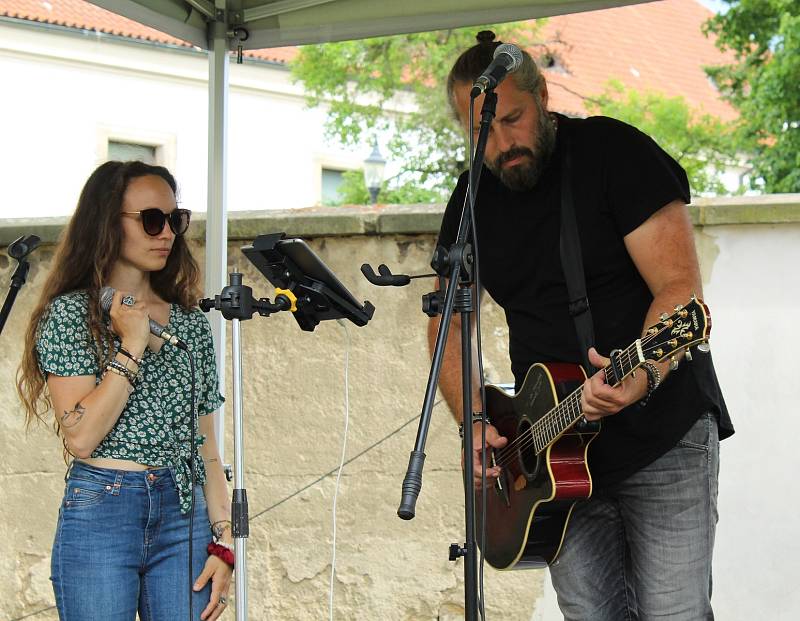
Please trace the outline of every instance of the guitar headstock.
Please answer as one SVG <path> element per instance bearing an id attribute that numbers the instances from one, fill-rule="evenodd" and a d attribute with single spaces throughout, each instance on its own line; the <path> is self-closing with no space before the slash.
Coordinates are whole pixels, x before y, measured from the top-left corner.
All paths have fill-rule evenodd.
<path id="1" fill-rule="evenodd" d="M 684 306 L 677 306 L 672 316 L 662 315 L 659 323 L 649 328 L 641 340 L 642 351 L 645 358 L 660 362 L 683 350 L 687 352 L 692 345 L 700 344 L 701 351 L 708 351 L 708 342 L 712 324 L 708 307 L 699 299 L 693 296 L 688 304 Z"/>

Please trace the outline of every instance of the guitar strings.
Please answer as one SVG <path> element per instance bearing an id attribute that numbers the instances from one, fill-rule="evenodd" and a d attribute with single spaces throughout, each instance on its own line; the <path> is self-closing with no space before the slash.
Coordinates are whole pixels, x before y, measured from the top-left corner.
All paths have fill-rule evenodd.
<path id="1" fill-rule="evenodd" d="M 549 429 L 556 430 L 556 426 L 559 421 L 558 414 L 564 414 L 565 409 L 570 410 L 574 401 L 578 401 L 582 391 L 582 387 L 572 392 L 555 407 L 532 424 L 530 428 L 521 434 L 510 444 L 500 449 L 501 453 L 501 461 L 506 462 L 505 456 L 508 452 L 515 453 L 518 442 L 526 442 L 526 446 L 519 448 L 526 448 L 529 444 L 529 439 L 535 441 L 537 433 L 541 436 Z M 621 360 L 623 352 L 627 358 L 628 363 L 632 365 L 632 355 L 629 350 L 636 345 L 635 344 L 619 354 Z M 609 366 L 602 370 L 608 375 Z M 567 421 L 567 417 L 562 417 L 562 420 Z M 544 446 L 550 443 L 545 442 Z M 565 413 L 569 415 L 569 411 Z"/>
<path id="2" fill-rule="evenodd" d="M 537 436 L 542 436 L 546 430 L 556 431 L 559 420 L 557 414 L 564 414 L 564 409 L 569 410 L 582 393 L 582 386 L 564 399 L 555 407 L 532 424 L 530 428 L 521 434 L 510 444 L 498 450 L 501 456 L 497 465 L 507 464 L 516 457 L 516 449 L 523 450 L 529 446 L 532 441 L 535 445 Z M 619 354 L 619 359 L 622 363 L 624 353 L 630 366 L 634 369 L 632 349 L 637 345 L 634 343 Z M 641 344 L 646 345 L 661 332 L 669 326 L 665 325 L 662 329 L 651 335 L 647 335 L 641 339 Z M 580 415 L 580 408 L 577 415 L 571 424 L 566 417 L 562 418 L 566 425 L 559 433 L 563 433 Z M 558 436 L 556 432 L 553 438 L 546 442 L 541 443 L 543 448 L 537 450 L 538 454 Z M 608 371 L 613 369 L 610 365 L 603 369 L 608 378 Z M 520 442 L 524 442 L 524 446 L 516 447 Z"/>
<path id="3" fill-rule="evenodd" d="M 532 424 L 529 428 L 508 445 L 497 450 L 499 457 L 495 464 L 501 467 L 516 459 L 516 453 L 526 449 L 532 444 L 536 445 L 536 439 L 546 435 L 546 431 L 556 432 L 562 425 L 558 425 L 559 422 L 566 423 L 565 427 L 546 442 L 542 442 L 542 447 L 536 450 L 537 454 L 549 446 L 556 437 L 568 429 L 570 425 L 577 421 L 581 414 L 580 408 L 578 408 L 578 415 L 569 423 L 569 410 L 574 400 L 580 401 L 583 389 L 582 385 L 565 398 L 549 411 Z M 635 342 L 619 354 L 618 359 L 622 365 L 625 358 L 633 370 L 637 365 L 633 365 L 634 353 L 638 361 L 638 355 Z M 641 345 L 646 346 L 661 333 L 670 327 L 665 323 L 659 330 L 640 339 Z M 613 372 L 612 364 L 603 369 L 607 379 L 609 370 Z M 559 420 L 559 415 L 563 416 Z"/>
<path id="4" fill-rule="evenodd" d="M 528 448 L 533 441 L 537 454 L 548 446 L 562 433 L 568 429 L 579 417 L 581 413 L 578 407 L 577 416 L 570 422 L 568 416 L 575 400 L 579 402 L 579 398 L 582 393 L 582 387 L 580 387 L 563 400 L 555 407 L 539 419 L 527 430 L 521 434 L 510 444 L 498 450 L 501 459 L 495 463 L 500 466 L 507 464 L 516 458 L 516 451 Z M 634 343 L 619 354 L 619 361 L 623 363 L 623 354 L 633 370 L 638 364 L 633 366 L 633 356 L 636 343 Z M 644 345 L 648 345 L 653 339 L 670 326 L 665 325 L 654 333 L 644 336 L 640 342 Z M 549 430 L 553 432 L 553 437 L 544 442 L 540 442 L 541 448 L 535 447 L 537 437 L 541 438 Z M 609 370 L 614 370 L 610 365 L 602 370 L 608 375 Z M 558 426 L 559 421 L 558 414 L 562 415 L 562 425 Z M 522 442 L 522 446 L 516 446 Z M 559 431 L 559 427 L 564 427 Z"/>

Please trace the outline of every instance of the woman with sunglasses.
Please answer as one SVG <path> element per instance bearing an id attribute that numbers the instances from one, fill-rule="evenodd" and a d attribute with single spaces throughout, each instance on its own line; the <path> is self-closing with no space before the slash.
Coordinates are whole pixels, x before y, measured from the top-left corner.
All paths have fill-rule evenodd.
<path id="1" fill-rule="evenodd" d="M 233 567 L 228 493 L 210 414 L 221 405 L 211 332 L 204 314 L 195 306 L 199 295 L 199 270 L 184 238 L 191 212 L 176 207 L 176 181 L 165 168 L 137 162 L 105 162 L 90 176 L 60 242 L 28 329 L 17 385 L 29 422 L 43 420 L 51 407 L 55 415 L 54 427 L 64 443 L 65 457 L 71 456 L 52 552 L 51 577 L 61 620 L 134 621 L 137 613 L 142 621 L 174 621 L 188 617 L 190 584 L 194 619 L 213 621 L 225 610 Z M 188 354 L 149 334 L 150 317 L 188 344 Z M 116 289 L 107 317 L 101 308 L 99 292 L 104 286 Z M 189 577 L 189 527 L 192 531 L 192 583 Z M 196 368 L 193 400 L 189 354 Z M 192 464 L 197 484 L 192 495 Z"/>

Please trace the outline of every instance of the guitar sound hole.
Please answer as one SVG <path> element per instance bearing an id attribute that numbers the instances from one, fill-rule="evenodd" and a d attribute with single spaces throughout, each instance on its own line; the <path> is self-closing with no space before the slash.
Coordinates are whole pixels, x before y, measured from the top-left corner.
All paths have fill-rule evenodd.
<path id="1" fill-rule="evenodd" d="M 526 478 L 530 480 L 534 479 L 538 474 L 540 466 L 540 459 L 535 450 L 530 431 L 532 425 L 527 419 L 523 419 L 519 425 L 517 438 L 520 439 L 519 458 L 521 469 Z"/>

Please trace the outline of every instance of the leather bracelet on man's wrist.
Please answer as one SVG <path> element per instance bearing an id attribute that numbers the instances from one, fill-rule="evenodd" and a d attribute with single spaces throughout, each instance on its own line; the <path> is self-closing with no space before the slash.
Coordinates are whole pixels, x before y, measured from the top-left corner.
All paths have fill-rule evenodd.
<path id="1" fill-rule="evenodd" d="M 492 424 L 488 416 L 484 416 L 482 412 L 478 412 L 472 414 L 472 424 L 475 424 L 477 422 L 483 422 L 488 425 Z M 464 431 L 463 422 L 461 422 L 458 427 L 459 437 L 463 439 L 464 435 Z"/>
<path id="2" fill-rule="evenodd" d="M 652 394 L 661 383 L 661 374 L 659 368 L 652 362 L 646 361 L 640 366 L 645 372 L 647 376 L 647 394 L 637 403 L 641 407 L 646 406 Z"/>

